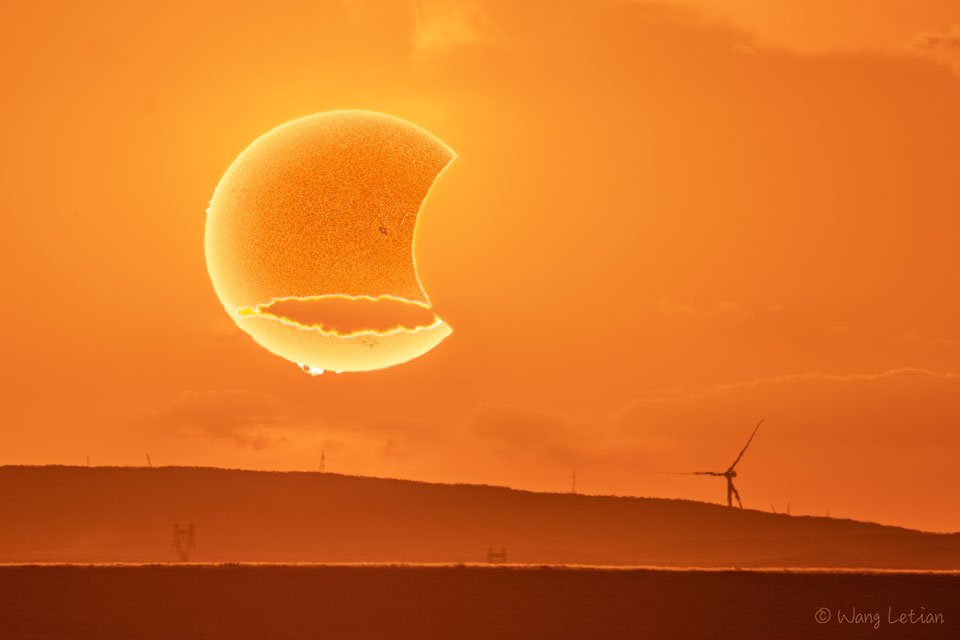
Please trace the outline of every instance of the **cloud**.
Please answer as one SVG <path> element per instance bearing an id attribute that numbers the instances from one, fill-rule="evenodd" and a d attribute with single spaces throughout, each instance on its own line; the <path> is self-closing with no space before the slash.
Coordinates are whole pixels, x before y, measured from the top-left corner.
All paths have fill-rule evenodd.
<path id="1" fill-rule="evenodd" d="M 278 399 L 269 395 L 237 390 L 226 391 L 185 392 L 170 404 L 159 416 L 159 423 L 179 430 L 182 434 L 231 441 L 239 445 L 259 450 L 272 446 L 283 440 L 275 432 L 290 425 L 289 412 Z"/>
<path id="2" fill-rule="evenodd" d="M 473 44 L 488 39 L 491 34 L 491 22 L 480 0 L 401 0 L 393 2 L 384 2 L 380 0 L 340 0 L 341 7 L 345 9 L 350 19 L 365 32 L 384 31 L 397 38 L 396 43 L 411 52 L 415 62 L 423 62 L 434 56 L 445 54 L 458 47 Z"/>
<path id="3" fill-rule="evenodd" d="M 829 508 L 834 515 L 947 531 L 960 529 L 960 520 L 940 503 L 946 486 L 956 486 L 954 453 L 960 445 L 960 374 L 907 367 L 877 372 L 844 374 L 810 372 L 762 378 L 717 386 L 700 392 L 636 399 L 619 414 L 576 415 L 516 404 L 481 403 L 468 417 L 451 451 L 460 451 L 453 479 L 510 484 L 540 490 L 566 490 L 572 469 L 577 471 L 578 488 L 586 493 L 653 496 L 714 501 L 726 500 L 722 485 L 701 477 L 672 475 L 667 472 L 724 469 L 730 463 L 759 419 L 766 419 L 739 468 L 738 487 L 748 508 L 784 510 L 789 501 L 795 514 L 822 514 Z"/>
<path id="4" fill-rule="evenodd" d="M 419 54 L 445 53 L 452 47 L 474 43 L 481 39 L 483 28 L 483 15 L 480 5 L 476 2 L 460 0 L 417 0 L 413 3 L 414 21 L 413 42 L 415 51 Z"/>
<path id="5" fill-rule="evenodd" d="M 921 334 L 914 332 L 907 332 L 903 337 L 906 341 L 940 349 L 953 349 L 960 348 L 960 338 L 947 337 L 941 336 L 930 336 Z"/>
<path id="6" fill-rule="evenodd" d="M 767 0 L 623 0 L 631 3 L 672 6 L 685 10 L 705 24 L 739 31 L 748 44 L 744 48 L 734 45 L 737 50 L 748 55 L 760 48 L 780 49 L 807 54 L 819 54 L 831 52 L 896 52 L 913 34 L 939 28 L 956 17 L 956 9 L 941 0 L 798 0 L 774 2 Z M 952 46 L 940 39 L 945 35 L 950 39 L 950 34 L 932 34 L 933 46 Z"/>
<path id="7" fill-rule="evenodd" d="M 748 388 L 755 388 L 765 385 L 783 384 L 797 382 L 865 382 L 878 381 L 888 378 L 901 378 L 909 376 L 916 376 L 947 380 L 960 380 L 960 375 L 950 372 L 936 372 L 919 368 L 906 367 L 870 374 L 853 374 L 845 375 L 818 373 L 808 373 L 755 379 L 750 381 L 727 384 L 717 386 L 715 391 L 722 392 Z"/>
<path id="8" fill-rule="evenodd" d="M 477 407 L 468 419 L 472 433 L 481 440 L 525 447 L 542 444 L 569 433 L 564 417 L 515 405 L 485 403 Z"/>
<path id="9" fill-rule="evenodd" d="M 481 402 L 460 421 L 403 423 L 384 418 L 315 425 L 274 396 L 238 390 L 182 394 L 161 415 L 163 424 L 191 437 L 205 438 L 211 446 L 229 446 L 252 465 L 267 455 L 300 455 L 308 469 L 326 448 L 328 470 L 453 482 L 481 482 L 552 491 L 569 490 L 570 474 L 576 469 L 578 490 L 588 493 L 650 496 L 724 501 L 723 487 L 702 477 L 670 475 L 664 472 L 720 469 L 729 464 L 759 418 L 767 419 L 739 468 L 738 487 L 748 508 L 784 508 L 789 501 L 795 514 L 824 513 L 938 530 L 960 530 L 960 520 L 938 502 L 946 486 L 956 486 L 953 455 L 960 444 L 960 373 L 906 367 L 882 371 L 844 374 L 808 372 L 746 380 L 700 390 L 636 399 L 619 412 L 581 414 L 533 404 Z"/>
<path id="10" fill-rule="evenodd" d="M 596 443 L 603 447 L 607 438 L 592 431 L 575 417 L 552 411 L 535 409 L 515 404 L 482 403 L 472 412 L 467 421 L 467 447 L 482 457 L 490 457 L 492 466 L 509 468 L 522 465 L 530 470 L 548 468 L 556 471 L 571 469 L 594 454 Z"/>
<path id="11" fill-rule="evenodd" d="M 960 521 L 940 504 L 946 487 L 957 486 L 954 476 L 955 453 L 960 444 L 960 375 L 953 372 L 939 372 L 916 368 L 902 368 L 879 372 L 842 375 L 815 372 L 764 378 L 719 386 L 708 391 L 668 400 L 644 399 L 630 404 L 621 415 L 625 442 L 643 442 L 656 467 L 642 476 L 646 484 L 662 495 L 719 501 L 722 487 L 656 472 L 721 469 L 730 463 L 755 423 L 762 418 L 766 420 L 740 467 L 740 489 L 748 506 L 761 509 L 774 502 L 782 509 L 787 500 L 804 513 L 823 513 L 827 508 L 846 517 L 906 524 L 934 530 L 960 530 Z"/>
<path id="12" fill-rule="evenodd" d="M 729 300 L 724 300 L 710 307 L 690 305 L 676 302 L 662 297 L 659 302 L 659 311 L 663 317 L 671 320 L 690 321 L 709 321 L 738 322 L 751 318 L 756 314 L 745 309 L 736 302 Z"/>
<path id="13" fill-rule="evenodd" d="M 734 43 L 732 46 L 733 50 L 743 54 L 751 56 L 755 56 L 759 55 L 756 49 L 748 45 L 741 43 Z"/>
<path id="14" fill-rule="evenodd" d="M 695 449 L 701 442 L 714 444 L 717 431 L 745 429 L 764 416 L 772 428 L 794 440 L 806 434 L 812 441 L 859 438 L 861 449 L 910 446 L 934 446 L 947 440 L 960 446 L 957 430 L 949 427 L 960 419 L 960 375 L 953 372 L 937 372 L 919 368 L 899 368 L 876 373 L 832 374 L 815 372 L 762 378 L 716 386 L 711 390 L 677 398 L 636 400 L 620 414 L 620 421 L 637 435 L 674 433 L 677 443 L 687 440 Z M 918 436 L 929 439 L 921 443 Z"/>
<path id="15" fill-rule="evenodd" d="M 949 31 L 940 33 L 928 33 L 918 36 L 910 45 L 910 49 L 921 56 L 931 59 L 947 67 L 955 74 L 960 76 L 960 25 L 954 25 Z"/>

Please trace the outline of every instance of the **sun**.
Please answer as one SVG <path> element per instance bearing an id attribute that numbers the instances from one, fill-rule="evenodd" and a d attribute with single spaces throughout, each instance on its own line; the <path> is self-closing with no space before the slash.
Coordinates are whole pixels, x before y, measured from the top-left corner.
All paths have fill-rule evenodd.
<path id="1" fill-rule="evenodd" d="M 425 354 L 451 334 L 451 328 L 435 314 L 417 276 L 414 249 L 414 234 L 421 205 L 436 178 L 457 156 L 445 143 L 424 129 L 396 117 L 368 111 L 333 111 L 305 117 L 283 124 L 257 139 L 235 159 L 217 186 L 207 212 L 205 235 L 206 264 L 216 292 L 232 320 L 264 348 L 301 366 L 306 371 L 366 371 L 393 366 Z"/>

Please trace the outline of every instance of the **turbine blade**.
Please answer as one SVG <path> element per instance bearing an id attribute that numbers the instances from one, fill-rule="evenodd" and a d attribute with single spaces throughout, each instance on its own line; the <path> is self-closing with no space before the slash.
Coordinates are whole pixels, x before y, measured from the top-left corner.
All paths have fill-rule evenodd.
<path id="1" fill-rule="evenodd" d="M 665 474 L 674 475 L 708 475 L 721 477 L 725 474 L 718 472 L 696 471 L 698 472 L 660 472 Z"/>
<path id="2" fill-rule="evenodd" d="M 739 493 L 731 481 L 730 484 L 730 488 L 732 489 L 733 493 L 736 498 L 740 508 L 741 508 L 742 510 L 743 506 Z"/>
<path id="3" fill-rule="evenodd" d="M 727 470 L 727 473 L 731 472 L 735 467 L 742 457 L 752 441 L 757 431 L 764 420 L 762 418 L 756 426 L 746 444 L 740 452 L 737 457 Z"/>

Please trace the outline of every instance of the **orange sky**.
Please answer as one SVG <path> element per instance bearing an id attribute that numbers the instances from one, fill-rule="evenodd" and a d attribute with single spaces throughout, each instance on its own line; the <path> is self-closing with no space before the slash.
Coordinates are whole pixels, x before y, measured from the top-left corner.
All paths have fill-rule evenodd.
<path id="1" fill-rule="evenodd" d="M 428 480 L 494 483 L 541 490 L 566 490 L 574 468 L 582 492 L 723 500 L 722 480 L 668 476 L 660 471 L 725 468 L 760 417 L 767 419 L 740 468 L 738 487 L 747 507 L 850 517 L 936 530 L 960 530 L 955 467 L 960 453 L 960 305 L 957 289 L 960 196 L 955 158 L 960 136 L 960 5 L 944 1 L 782 1 L 377 3 L 371 1 L 251 4 L 173 3 L 134 8 L 125 3 L 32 3 L 11 8 L 1 27 L 4 140 L 0 186 L 5 205 L 4 293 L 12 308 L 4 316 L 0 353 L 5 364 L 0 463 L 137 464 L 194 464 L 271 469 L 316 469 L 322 449 L 332 471 Z M 456 330 L 442 345 L 410 364 L 369 373 L 311 377 L 253 343 L 224 313 L 207 276 L 203 248 L 204 209 L 226 167 L 255 137 L 294 117 L 345 107 L 381 111 L 413 121 L 446 141 L 460 156 L 437 182 L 420 214 L 417 269 L 438 314 Z"/>

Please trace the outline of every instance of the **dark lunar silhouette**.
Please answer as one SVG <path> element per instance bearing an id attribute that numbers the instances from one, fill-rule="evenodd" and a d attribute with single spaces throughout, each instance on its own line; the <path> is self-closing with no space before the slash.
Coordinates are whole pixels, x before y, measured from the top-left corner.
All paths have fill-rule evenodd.
<path id="1" fill-rule="evenodd" d="M 728 506 L 732 507 L 732 500 L 735 495 L 739 506 L 742 510 L 743 506 L 739 493 L 734 485 L 733 480 L 737 475 L 735 468 L 743 456 L 763 421 L 762 419 L 756 426 L 746 444 L 733 462 L 727 470 L 723 472 L 717 472 L 703 471 L 682 473 L 678 475 L 707 475 L 727 478 L 727 494 Z"/>

